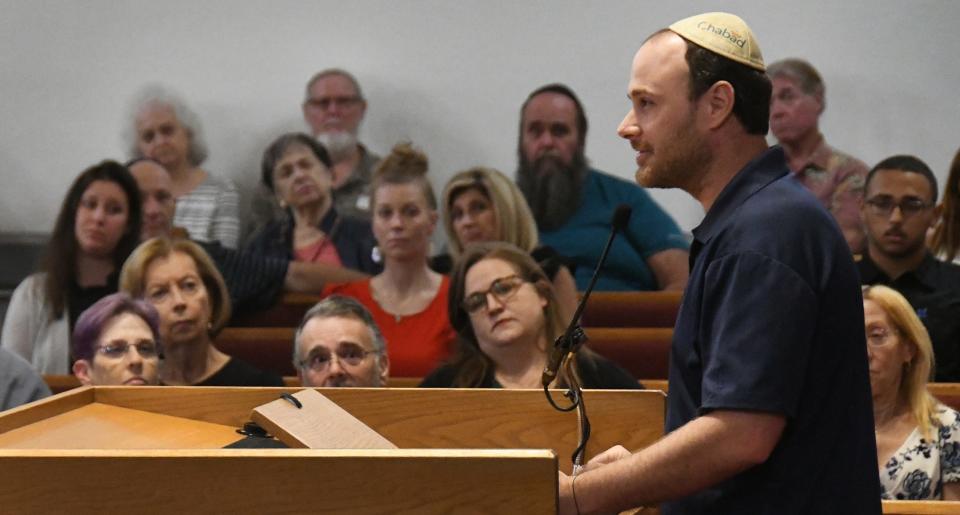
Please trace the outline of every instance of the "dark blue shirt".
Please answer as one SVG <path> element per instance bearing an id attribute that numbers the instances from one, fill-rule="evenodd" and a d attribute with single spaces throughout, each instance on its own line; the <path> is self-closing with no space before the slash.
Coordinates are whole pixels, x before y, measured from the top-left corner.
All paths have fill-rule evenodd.
<path id="1" fill-rule="evenodd" d="M 671 354 L 666 432 L 672 431 L 713 410 L 738 410 L 777 414 L 787 418 L 784 432 L 767 461 L 701 492 L 662 506 L 662 513 L 787 514 L 880 513 L 879 485 L 861 294 L 855 267 L 845 240 L 832 217 L 788 171 L 783 151 L 775 146 L 756 157 L 727 184 L 694 234 L 691 252 L 691 273 L 678 316 Z"/>

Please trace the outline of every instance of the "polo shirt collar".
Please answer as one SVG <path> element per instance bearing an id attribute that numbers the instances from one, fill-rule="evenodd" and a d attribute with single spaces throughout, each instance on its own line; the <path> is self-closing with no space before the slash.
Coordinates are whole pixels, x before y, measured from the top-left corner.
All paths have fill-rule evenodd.
<path id="1" fill-rule="evenodd" d="M 692 230 L 695 241 L 705 245 L 721 227 L 724 220 L 728 218 L 749 197 L 772 182 L 788 174 L 784 150 L 779 146 L 773 146 L 757 156 L 744 167 L 734 177 L 723 189 L 699 226 Z M 691 261 L 693 256 L 691 252 Z"/>
<path id="2" fill-rule="evenodd" d="M 819 137 L 817 145 L 814 150 L 810 155 L 806 163 L 797 170 L 796 173 L 800 173 L 811 168 L 817 170 L 827 170 L 829 166 L 829 161 L 832 154 L 832 149 L 826 144 L 825 139 L 822 134 Z"/>
<path id="3" fill-rule="evenodd" d="M 916 269 L 906 272 L 896 280 L 898 281 L 905 277 L 911 276 L 915 278 L 920 284 L 929 289 L 936 289 L 938 286 L 937 268 L 938 262 L 929 251 Z M 863 254 L 860 265 L 861 281 L 864 284 L 889 283 L 894 281 L 871 260 L 868 252 Z"/>

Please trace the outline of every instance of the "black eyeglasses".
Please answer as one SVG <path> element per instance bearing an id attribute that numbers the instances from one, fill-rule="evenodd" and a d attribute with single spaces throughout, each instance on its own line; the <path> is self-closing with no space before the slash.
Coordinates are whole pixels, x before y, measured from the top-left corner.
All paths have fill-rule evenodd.
<path id="1" fill-rule="evenodd" d="M 899 208 L 903 217 L 908 218 L 934 206 L 934 203 L 928 203 L 916 197 L 907 197 L 902 199 L 899 203 L 894 201 L 893 197 L 885 196 L 877 196 L 867 200 L 866 203 L 869 209 L 874 215 L 888 217 L 892 214 L 894 208 Z"/>
<path id="2" fill-rule="evenodd" d="M 113 342 L 94 348 L 98 353 L 110 359 L 119 359 L 123 358 L 131 347 L 135 348 L 141 357 L 146 358 L 153 358 L 159 356 L 159 349 L 156 343 L 152 341 L 141 341 L 136 343 L 118 342 Z"/>
<path id="3" fill-rule="evenodd" d="M 316 372 L 323 372 L 329 367 L 334 355 L 335 354 L 340 363 L 350 366 L 358 366 L 365 360 L 368 355 L 375 354 L 379 354 L 379 351 L 373 350 L 366 350 L 357 344 L 347 343 L 342 343 L 337 348 L 335 352 L 331 353 L 329 349 L 322 347 L 315 348 L 307 358 L 297 362 L 301 368 L 308 368 Z"/>
<path id="4" fill-rule="evenodd" d="M 310 98 L 305 102 L 308 106 L 325 110 L 334 105 L 340 108 L 346 108 L 351 107 L 361 101 L 361 98 L 357 96 L 339 96 L 335 97 Z"/>
<path id="5" fill-rule="evenodd" d="M 503 303 L 510 299 L 518 290 L 522 284 L 526 281 L 517 275 L 512 275 L 496 279 L 486 291 L 472 293 L 465 298 L 461 304 L 462 308 L 468 313 L 472 314 L 477 312 L 487 306 L 487 295 L 492 294 L 499 302 Z"/>

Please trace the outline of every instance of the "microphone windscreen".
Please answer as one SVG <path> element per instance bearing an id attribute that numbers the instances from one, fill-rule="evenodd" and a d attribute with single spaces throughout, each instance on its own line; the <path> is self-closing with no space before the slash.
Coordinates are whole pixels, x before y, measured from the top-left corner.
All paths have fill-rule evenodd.
<path id="1" fill-rule="evenodd" d="M 628 204 L 620 204 L 616 208 L 611 221 L 612 227 L 617 231 L 621 230 L 628 224 L 633 209 Z"/>

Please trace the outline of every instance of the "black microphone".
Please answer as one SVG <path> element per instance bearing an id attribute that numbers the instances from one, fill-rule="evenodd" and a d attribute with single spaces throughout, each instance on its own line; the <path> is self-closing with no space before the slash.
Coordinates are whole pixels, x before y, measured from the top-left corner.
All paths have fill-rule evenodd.
<path id="1" fill-rule="evenodd" d="M 553 349 L 548 356 L 547 363 L 542 375 L 542 383 L 545 388 L 551 383 L 556 376 L 564 356 L 571 352 L 575 352 L 586 340 L 586 336 L 579 324 L 579 319 L 599 276 L 600 271 L 606 259 L 616 234 L 626 226 L 632 213 L 632 208 L 625 204 L 619 204 L 616 209 L 611 220 L 612 229 L 587 288 L 565 332 L 555 340 Z"/>

